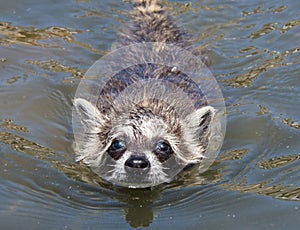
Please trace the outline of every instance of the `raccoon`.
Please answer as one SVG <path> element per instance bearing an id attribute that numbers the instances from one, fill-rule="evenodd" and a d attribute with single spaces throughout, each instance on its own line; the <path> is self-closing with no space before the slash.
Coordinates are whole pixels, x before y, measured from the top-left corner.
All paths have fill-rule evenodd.
<path id="1" fill-rule="evenodd" d="M 152 63 L 147 61 L 123 69 L 110 78 L 99 92 L 94 92 L 97 97 L 95 104 L 84 98 L 76 98 L 74 102 L 75 112 L 79 114 L 83 129 L 82 138 L 77 150 L 77 161 L 81 161 L 90 167 L 101 177 L 115 184 L 132 188 L 152 187 L 162 183 L 171 181 L 184 167 L 203 162 L 211 133 L 211 124 L 216 111 L 213 107 L 208 104 L 205 96 L 196 83 L 191 80 L 187 74 L 173 66 L 167 66 L 162 63 Z M 190 36 L 184 31 L 176 26 L 164 8 L 155 0 L 135 0 L 133 4 L 133 10 L 130 15 L 131 19 L 127 30 L 121 34 L 118 41 L 113 45 L 114 49 L 133 44 L 144 44 L 149 42 L 157 44 L 154 50 L 160 50 L 157 55 L 159 59 L 164 49 L 164 44 L 190 49 Z M 184 99 L 186 95 L 193 103 L 189 106 Z M 126 62 L 127 57 L 122 61 Z"/>

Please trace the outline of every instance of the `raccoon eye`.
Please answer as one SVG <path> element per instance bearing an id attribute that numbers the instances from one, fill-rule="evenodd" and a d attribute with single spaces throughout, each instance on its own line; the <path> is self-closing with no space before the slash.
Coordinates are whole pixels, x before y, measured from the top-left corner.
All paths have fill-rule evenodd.
<path id="1" fill-rule="evenodd" d="M 112 142 L 112 143 L 108 149 L 108 153 L 114 160 L 118 160 L 123 154 L 126 150 L 127 149 L 126 142 L 122 140 L 116 140 Z"/>
<path id="2" fill-rule="evenodd" d="M 113 150 L 119 150 L 125 148 L 126 148 L 126 144 L 125 141 L 120 140 L 116 140 L 112 142 L 111 147 Z"/>
<path id="3" fill-rule="evenodd" d="M 158 142 L 155 148 L 154 152 L 156 155 L 159 161 L 162 162 L 166 161 L 173 153 L 173 151 L 169 143 L 165 141 L 162 141 Z"/>
<path id="4" fill-rule="evenodd" d="M 164 142 L 159 142 L 156 147 L 157 149 L 158 150 L 162 152 L 166 152 L 170 151 L 170 145 L 168 143 Z"/>

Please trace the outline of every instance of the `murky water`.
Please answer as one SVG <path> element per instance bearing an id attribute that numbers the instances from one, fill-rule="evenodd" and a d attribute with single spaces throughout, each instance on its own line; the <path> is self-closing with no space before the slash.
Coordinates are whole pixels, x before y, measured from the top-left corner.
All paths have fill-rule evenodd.
<path id="1" fill-rule="evenodd" d="M 127 229 L 137 227 L 147 227 L 156 229 L 298 229 L 300 222 L 300 67 L 300 2 L 292 0 L 284 1 L 220 1 L 163 2 L 170 7 L 179 24 L 192 33 L 196 39 L 195 46 L 207 45 L 213 62 L 212 70 L 222 89 L 226 100 L 228 119 L 226 138 L 218 158 L 208 171 L 201 175 L 195 170 L 172 183 L 152 190 L 133 190 L 113 187 L 101 181 L 87 168 L 74 162 L 74 152 L 72 148 L 71 105 L 78 84 L 85 71 L 99 58 L 109 50 L 119 29 L 127 22 L 125 14 L 130 7 L 128 3 L 119 1 L 72 1 L 2 0 L 0 10 L 0 203 L 0 228 L 5 229 Z"/>

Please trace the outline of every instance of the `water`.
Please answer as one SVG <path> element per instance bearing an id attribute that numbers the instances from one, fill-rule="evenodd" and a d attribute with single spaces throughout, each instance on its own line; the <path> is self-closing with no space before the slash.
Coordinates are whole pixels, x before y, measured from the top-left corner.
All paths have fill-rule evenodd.
<path id="1" fill-rule="evenodd" d="M 194 170 L 168 185 L 162 185 L 155 189 L 135 190 L 114 187 L 101 181 L 86 166 L 74 164 L 74 152 L 72 148 L 71 105 L 78 84 L 85 71 L 99 58 L 108 51 L 116 37 L 117 31 L 127 22 L 125 14 L 130 8 L 129 3 L 118 1 L 44 1 L 28 0 L 22 1 L 1 1 L 0 16 L 0 180 L 0 229 L 128 229 L 146 226 L 151 229 L 298 229 L 300 213 L 300 186 L 299 182 L 300 164 L 300 54 L 300 20 L 299 15 L 300 3 L 296 1 L 219 1 L 165 2 L 171 9 L 180 25 L 195 36 L 195 46 L 207 45 L 213 62 L 212 70 L 224 93 L 228 112 L 226 138 L 218 158 L 208 171 L 200 175 Z"/>

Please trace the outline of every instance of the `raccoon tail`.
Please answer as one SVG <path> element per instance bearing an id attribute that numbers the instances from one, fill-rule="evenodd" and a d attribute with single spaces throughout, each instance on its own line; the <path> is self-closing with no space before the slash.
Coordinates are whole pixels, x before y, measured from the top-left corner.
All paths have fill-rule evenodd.
<path id="1" fill-rule="evenodd" d="M 187 33 L 177 27 L 171 18 L 167 13 L 164 7 L 159 4 L 157 0 L 133 0 L 133 9 L 130 14 L 131 18 L 129 25 L 127 30 L 123 30 L 121 37 L 120 45 L 127 45 L 132 43 L 147 42 L 154 42 L 171 43 L 176 44 L 180 46 L 185 46 L 187 36 L 183 36 Z"/>
<path id="2" fill-rule="evenodd" d="M 162 7 L 157 2 L 157 0 L 135 0 L 134 3 L 134 5 L 135 9 L 141 12 L 150 14 L 153 13 L 162 13 Z"/>

